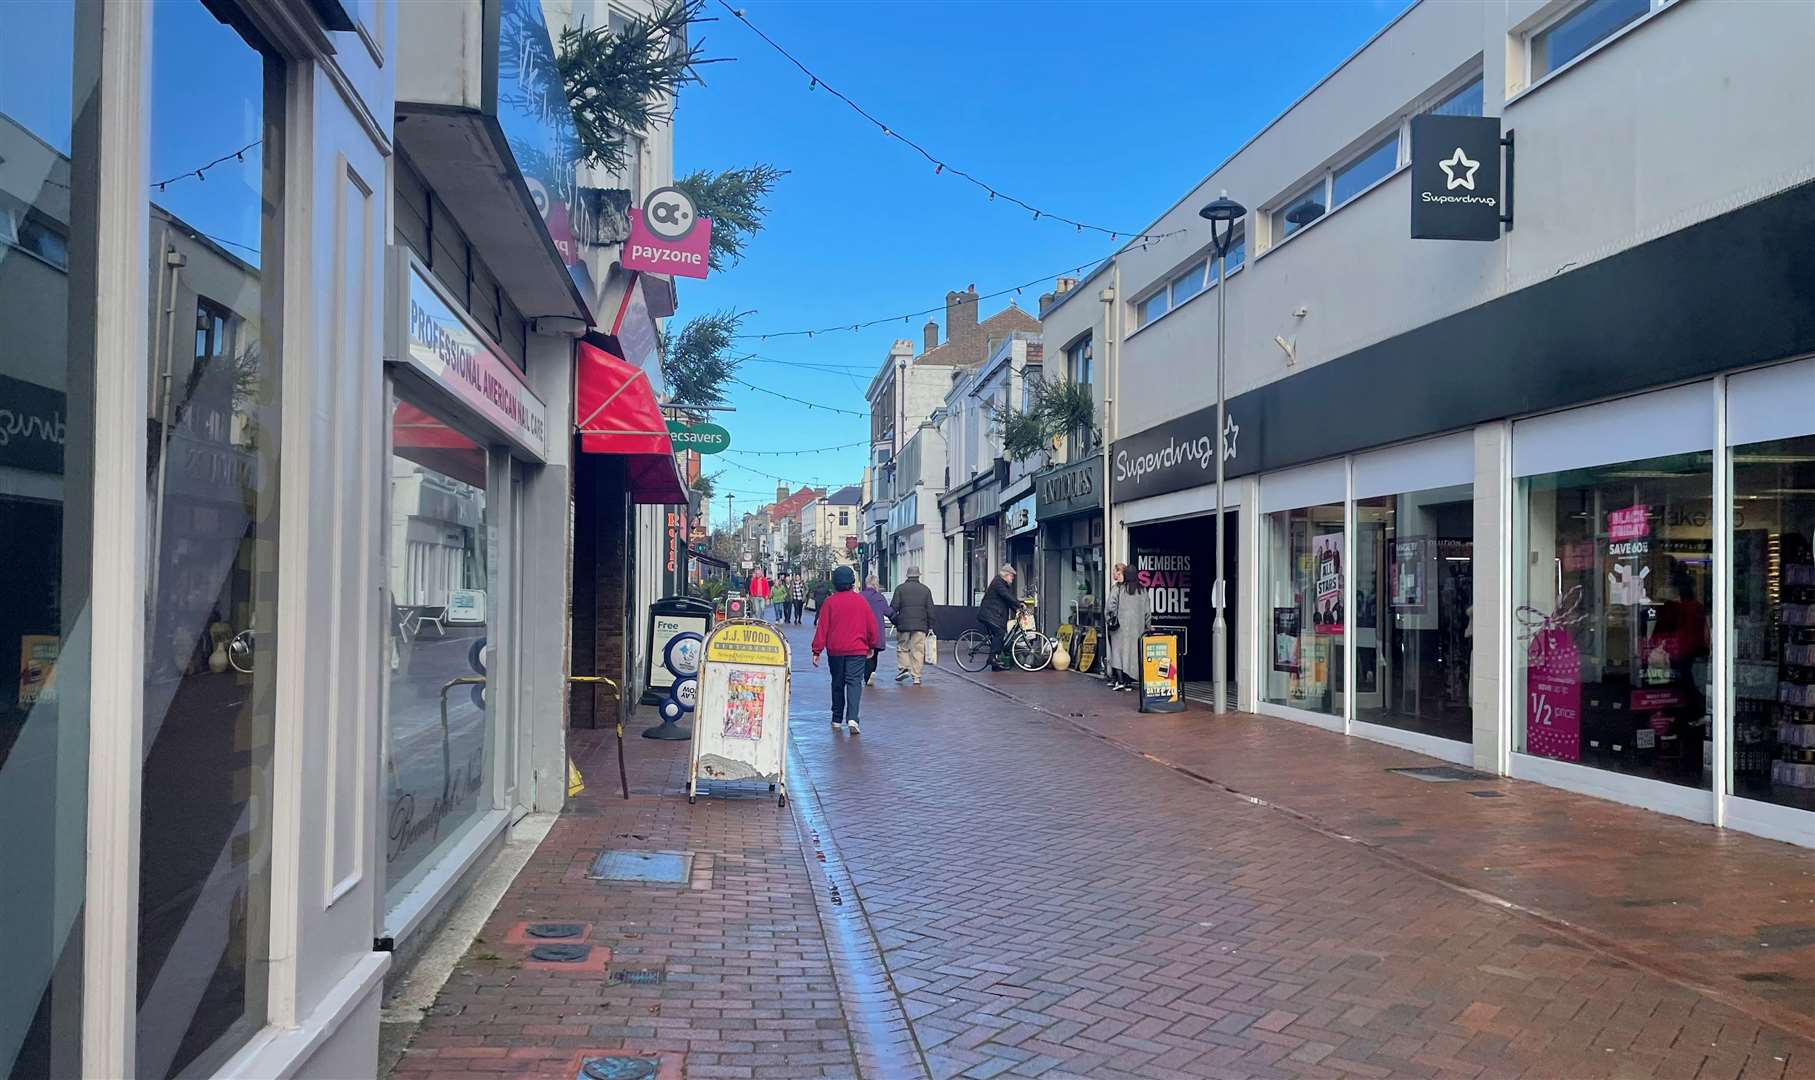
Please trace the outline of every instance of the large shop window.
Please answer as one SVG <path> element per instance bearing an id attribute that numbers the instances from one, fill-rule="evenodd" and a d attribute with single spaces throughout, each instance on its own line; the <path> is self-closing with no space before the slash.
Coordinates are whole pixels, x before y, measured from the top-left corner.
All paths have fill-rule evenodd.
<path id="1" fill-rule="evenodd" d="M 90 109 L 99 36 L 98 7 L 81 14 L 73 2 L 34 3 L 8 16 L 0 47 L 0 339 L 0 532 L 0 835 L 0 912 L 5 913 L 0 955 L 0 1077 L 81 1075 L 82 919 L 85 879 L 89 660 L 89 580 L 94 430 L 94 262 L 95 148 L 74 138 L 74 118 Z"/>
<path id="2" fill-rule="evenodd" d="M 1268 600 L 1264 615 L 1271 647 L 1263 700 L 1269 703 L 1337 716 L 1343 714 L 1345 606 L 1344 507 L 1340 502 L 1268 513 L 1265 518 L 1265 560 L 1262 567 Z"/>
<path id="3" fill-rule="evenodd" d="M 198 0 L 159 0 L 152 9 L 148 295 L 154 300 L 148 327 L 147 475 L 148 529 L 138 964 L 137 1074 L 148 1077 L 211 1072 L 265 1023 L 269 931 L 273 752 L 279 583 L 280 351 L 269 330 L 279 304 L 278 255 L 283 100 L 281 66 L 245 27 L 236 27 Z"/>
<path id="4" fill-rule="evenodd" d="M 1516 526 L 1525 560 L 1515 560 L 1515 663 L 1520 692 L 1515 701 L 1515 749 L 1526 754 L 1705 789 L 1711 785 L 1710 621 L 1708 612 L 1713 559 L 1712 452 L 1697 451 L 1527 476 L 1519 482 Z"/>
<path id="5" fill-rule="evenodd" d="M 400 400 L 394 408 L 391 482 L 390 589 L 392 600 L 389 670 L 387 804 L 387 899 L 392 906 L 438 862 L 439 853 L 457 840 L 462 828 L 489 806 L 490 744 L 485 673 L 489 666 L 488 643 L 493 619 L 486 449 L 415 404 Z"/>
<path id="6" fill-rule="evenodd" d="M 1473 580 L 1473 497 L 1471 484 L 1357 500 L 1355 570 L 1356 720 L 1467 743 L 1472 740 L 1471 675 Z"/>

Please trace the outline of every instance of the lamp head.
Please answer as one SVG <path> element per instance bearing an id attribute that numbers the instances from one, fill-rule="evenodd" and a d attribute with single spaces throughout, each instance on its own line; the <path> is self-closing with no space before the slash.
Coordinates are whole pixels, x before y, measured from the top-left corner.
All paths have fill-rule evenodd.
<path id="1" fill-rule="evenodd" d="M 1227 191 L 1221 191 L 1218 198 L 1199 210 L 1200 217 L 1215 223 L 1233 223 L 1245 216 L 1246 208 L 1229 197 Z"/>

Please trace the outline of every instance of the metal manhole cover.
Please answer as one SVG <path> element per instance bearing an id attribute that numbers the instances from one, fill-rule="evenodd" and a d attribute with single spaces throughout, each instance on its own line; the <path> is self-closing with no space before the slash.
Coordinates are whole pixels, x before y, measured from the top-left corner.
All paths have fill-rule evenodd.
<path id="1" fill-rule="evenodd" d="M 530 959 L 541 962 L 568 963 L 579 963 L 589 959 L 592 946 L 580 944 L 546 944 L 534 947 L 529 953 Z"/>
<path id="2" fill-rule="evenodd" d="M 665 975 L 663 969 L 620 969 L 611 971 L 608 981 L 613 984 L 626 985 L 653 985 L 663 983 Z"/>
<path id="3" fill-rule="evenodd" d="M 620 1056 L 606 1056 L 583 1059 L 577 1080 L 653 1080 L 658 1076 L 660 1065 L 659 1058 Z"/>
<path id="4" fill-rule="evenodd" d="M 1472 770 L 1453 766 L 1432 766 L 1430 767 L 1411 767 L 1386 769 L 1387 772 L 1402 775 L 1428 783 L 1441 783 L 1493 779 L 1489 775 Z"/>
<path id="5" fill-rule="evenodd" d="M 545 939 L 561 939 L 578 937 L 584 932 L 584 923 L 536 923 L 528 926 L 526 932 L 528 936 Z"/>
<path id="6" fill-rule="evenodd" d="M 686 884 L 690 878 L 692 855 L 684 853 L 607 849 L 596 858 L 588 874 L 592 879 L 643 883 Z"/>
<path id="7" fill-rule="evenodd" d="M 1485 790 L 1468 791 L 1469 795 L 1479 798 L 1504 798 L 1506 793 L 1498 791 Z"/>

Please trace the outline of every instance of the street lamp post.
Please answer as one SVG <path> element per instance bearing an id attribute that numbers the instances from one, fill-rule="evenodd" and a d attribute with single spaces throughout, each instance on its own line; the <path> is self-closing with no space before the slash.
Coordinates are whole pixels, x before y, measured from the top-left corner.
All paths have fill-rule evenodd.
<path id="1" fill-rule="evenodd" d="M 1212 240 L 1218 256 L 1217 307 L 1216 441 L 1215 496 L 1215 570 L 1212 599 L 1213 611 L 1212 643 L 1214 713 L 1221 714 L 1227 710 L 1227 629 L 1225 615 L 1224 497 L 1226 446 L 1225 386 L 1226 344 L 1227 255 L 1236 225 L 1245 216 L 1246 208 L 1229 198 L 1226 190 L 1199 211 L 1200 215 L 1211 223 Z"/>

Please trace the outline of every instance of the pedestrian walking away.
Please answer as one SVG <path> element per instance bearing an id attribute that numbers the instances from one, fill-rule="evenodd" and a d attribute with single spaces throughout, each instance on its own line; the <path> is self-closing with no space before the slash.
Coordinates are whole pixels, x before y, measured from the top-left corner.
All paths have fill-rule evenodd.
<path id="1" fill-rule="evenodd" d="M 815 614 L 815 623 L 819 621 L 825 603 L 832 591 L 823 577 L 813 583 L 810 594 Z M 854 582 L 854 572 L 852 576 Z"/>
<path id="2" fill-rule="evenodd" d="M 930 588 L 920 582 L 920 568 L 911 566 L 906 570 L 905 579 L 896 589 L 889 603 L 889 615 L 896 629 L 898 681 L 912 680 L 913 685 L 921 685 L 927 637 L 932 628 L 934 598 Z"/>
<path id="3" fill-rule="evenodd" d="M 987 588 L 978 610 L 978 622 L 990 636 L 991 646 L 990 670 L 1004 670 L 1000 658 L 1009 620 L 1020 612 L 1021 603 L 1014 589 L 1016 572 L 1013 566 L 1004 564 Z"/>
<path id="4" fill-rule="evenodd" d="M 883 645 L 881 628 L 885 625 L 884 620 L 888 618 L 889 603 L 880 590 L 879 576 L 872 573 L 867 576 L 861 595 L 869 605 L 876 619 L 879 630 L 878 642 L 866 662 L 865 679 L 866 685 L 873 685 Z"/>
<path id="5" fill-rule="evenodd" d="M 839 567 L 833 572 L 832 583 L 835 591 L 817 605 L 815 633 L 811 644 L 812 664 L 818 666 L 822 652 L 827 654 L 831 685 L 831 722 L 834 729 L 848 726 L 849 733 L 859 733 L 860 705 L 867 661 L 871 651 L 880 648 L 882 639 L 881 626 L 869 604 L 854 590 L 855 574 L 849 567 Z"/>
<path id="6" fill-rule="evenodd" d="M 1107 657 L 1109 670 L 1108 684 L 1114 690 L 1131 691 L 1137 687 L 1140 677 L 1140 638 L 1152 615 L 1152 597 L 1125 563 L 1117 563 L 1112 570 L 1112 584 L 1106 618 L 1109 641 Z"/>

